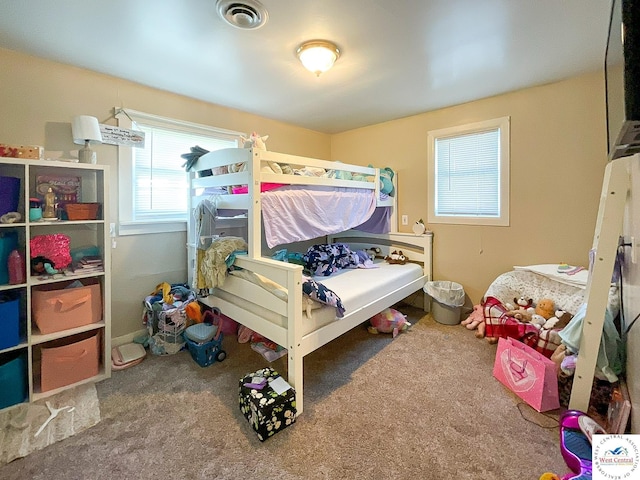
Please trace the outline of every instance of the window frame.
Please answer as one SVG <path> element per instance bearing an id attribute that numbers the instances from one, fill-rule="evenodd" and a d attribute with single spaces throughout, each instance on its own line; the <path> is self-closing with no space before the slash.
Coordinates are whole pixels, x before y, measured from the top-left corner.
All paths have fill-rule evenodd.
<path id="1" fill-rule="evenodd" d="M 186 231 L 188 218 L 181 220 L 173 219 L 153 218 L 142 220 L 134 220 L 134 177 L 133 147 L 125 145 L 118 145 L 118 235 L 132 235 L 177 232 Z M 168 128 L 188 133 L 212 136 L 236 141 L 236 147 L 241 136 L 245 136 L 244 132 L 239 132 L 212 127 L 204 125 L 165 117 L 129 109 L 115 107 L 115 116 L 118 122 L 118 127 L 136 130 L 136 121 L 145 126 Z M 185 195 L 189 194 L 187 188 Z M 185 176 L 189 175 L 185 170 Z M 187 217 L 190 212 L 186 212 Z"/>
<path id="2" fill-rule="evenodd" d="M 510 220 L 509 210 L 510 206 L 510 116 L 505 116 L 489 120 L 428 131 L 428 223 L 439 224 L 479 225 L 492 226 L 510 226 Z M 448 137 L 456 137 L 476 133 L 480 133 L 497 129 L 500 134 L 499 147 L 500 155 L 498 168 L 500 176 L 498 191 L 499 197 L 498 201 L 500 213 L 498 217 L 452 215 L 436 215 L 436 199 L 437 185 L 435 150 L 436 140 Z"/>

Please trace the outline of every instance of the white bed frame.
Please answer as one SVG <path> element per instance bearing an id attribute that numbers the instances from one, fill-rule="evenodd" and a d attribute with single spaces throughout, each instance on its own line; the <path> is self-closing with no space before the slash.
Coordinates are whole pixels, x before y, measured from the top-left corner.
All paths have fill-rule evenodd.
<path id="1" fill-rule="evenodd" d="M 347 312 L 344 317 L 307 334 L 303 334 L 302 266 L 262 257 L 262 227 L 260 183 L 266 182 L 374 189 L 379 199 L 379 170 L 371 168 L 252 149 L 239 149 L 217 150 L 202 156 L 192 168 L 190 187 L 190 212 L 205 196 L 199 195 L 199 190 L 209 186 L 249 185 L 248 193 L 240 195 L 224 195 L 218 198 L 218 208 L 247 209 L 247 219 L 232 220 L 229 226 L 236 222 L 248 222 L 248 255 L 236 256 L 235 265 L 264 276 L 286 288 L 288 292 L 288 301 L 281 300 L 259 286 L 238 281 L 230 276 L 220 289 L 287 318 L 286 325 L 280 326 L 242 307 L 215 295 L 216 289 L 211 295 L 198 299 L 205 305 L 219 308 L 223 313 L 288 350 L 288 381 L 296 389 L 296 407 L 299 414 L 303 412 L 303 357 L 358 325 L 384 309 L 391 306 L 423 288 L 425 282 L 432 278 L 432 232 L 419 235 L 402 233 L 370 234 L 354 230 L 327 236 L 327 243 L 340 242 L 349 244 L 352 249 L 363 249 L 378 246 L 384 256 L 395 250 L 402 250 L 410 260 L 421 264 L 424 273 L 420 278 L 395 288 L 376 300 Z M 374 183 L 289 175 L 279 175 L 260 172 L 265 161 L 289 164 L 298 168 L 305 166 L 344 170 L 376 176 Z M 249 167 L 245 172 L 197 178 L 196 172 L 245 161 Z M 196 233 L 191 221 L 189 227 L 189 271 L 191 276 L 195 259 Z M 397 195 L 380 204 L 395 206 Z M 392 225 L 397 225 L 396 208 L 393 208 Z M 425 311 L 430 304 L 425 300 Z"/>

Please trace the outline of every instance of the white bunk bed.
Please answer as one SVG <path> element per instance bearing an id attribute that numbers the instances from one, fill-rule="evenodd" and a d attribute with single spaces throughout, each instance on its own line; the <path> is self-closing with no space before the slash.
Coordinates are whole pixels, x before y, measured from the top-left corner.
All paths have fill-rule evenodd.
<path id="1" fill-rule="evenodd" d="M 246 224 L 248 250 L 246 255 L 236 255 L 234 266 L 257 274 L 282 287 L 278 296 L 261 286 L 234 275 L 228 275 L 223 285 L 210 290 L 208 295 L 198 299 L 205 305 L 218 308 L 225 314 L 254 331 L 287 349 L 289 383 L 296 389 L 296 406 L 299 415 L 303 410 L 303 357 L 413 293 L 420 291 L 432 275 L 432 233 L 420 235 L 396 233 L 396 195 L 380 201 L 380 169 L 282 154 L 263 150 L 238 148 L 214 151 L 200 157 L 191 168 L 190 205 L 192 211 L 204 199 L 209 197 L 208 188 L 248 185 L 248 193 L 215 196 L 218 209 L 246 210 L 246 217 L 221 219 L 219 225 L 223 229 Z M 321 242 L 347 244 L 353 251 L 379 247 L 377 263 L 380 268 L 366 269 L 346 269 L 327 277 L 314 277 L 339 295 L 346 309 L 343 318 L 337 318 L 335 308 L 327 306 L 314 310 L 309 318 L 303 303 L 303 268 L 299 265 L 276 260 L 262 254 L 264 246 L 261 189 L 263 183 L 322 186 L 374 191 L 377 205 L 393 207 L 392 232 L 375 234 L 354 230 L 327 234 Z M 293 175 L 274 174 L 263 168 L 269 161 L 299 167 L 332 169 L 370 176 L 373 181 L 360 181 Z M 189 269 L 191 277 L 197 260 L 196 249 L 199 239 L 191 221 L 189 227 Z M 203 172 L 241 163 L 248 165 L 245 172 L 198 176 Z M 390 265 L 381 258 L 401 249 L 411 262 L 404 265 Z"/>

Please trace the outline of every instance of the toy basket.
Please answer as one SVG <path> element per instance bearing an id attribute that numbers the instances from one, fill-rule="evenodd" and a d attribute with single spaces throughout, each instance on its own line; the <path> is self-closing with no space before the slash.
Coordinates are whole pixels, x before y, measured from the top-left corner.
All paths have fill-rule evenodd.
<path id="1" fill-rule="evenodd" d="M 68 203 L 64 206 L 67 213 L 68 220 L 93 220 L 97 219 L 100 203 Z"/>

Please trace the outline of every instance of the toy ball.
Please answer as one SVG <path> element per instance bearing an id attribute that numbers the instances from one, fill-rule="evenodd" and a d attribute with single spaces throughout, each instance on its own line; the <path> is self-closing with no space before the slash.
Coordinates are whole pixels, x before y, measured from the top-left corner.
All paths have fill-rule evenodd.
<path id="1" fill-rule="evenodd" d="M 394 338 L 399 333 L 408 329 L 412 325 L 406 320 L 406 316 L 396 310 L 391 308 L 388 308 L 370 318 L 371 326 L 367 328 L 369 332 L 374 334 L 381 333 L 392 333 Z"/>

